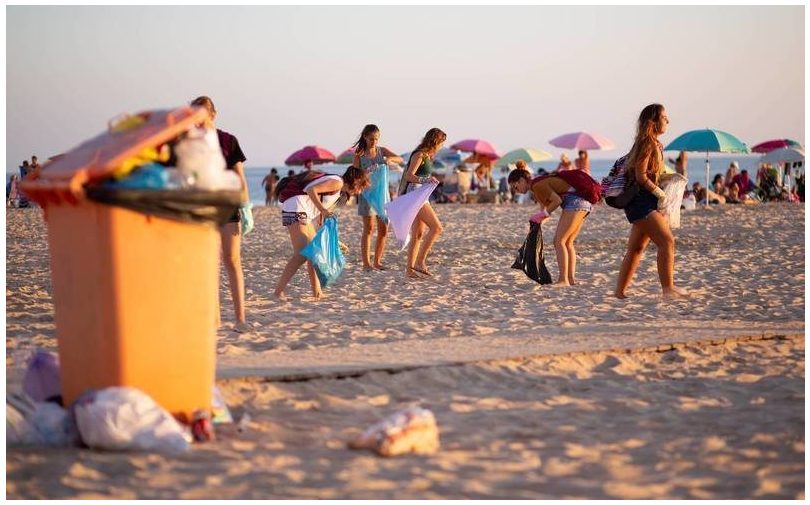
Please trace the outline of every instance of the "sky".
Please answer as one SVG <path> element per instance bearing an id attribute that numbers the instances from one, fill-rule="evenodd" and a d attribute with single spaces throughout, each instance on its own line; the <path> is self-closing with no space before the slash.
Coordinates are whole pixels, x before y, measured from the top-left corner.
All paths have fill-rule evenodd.
<path id="1" fill-rule="evenodd" d="M 616 142 L 616 150 L 591 153 L 594 158 L 619 157 L 631 146 L 638 112 L 650 102 L 666 105 L 671 129 L 662 139 L 665 144 L 687 130 L 710 127 L 730 132 L 751 145 L 774 137 L 805 141 L 805 101 L 804 6 L 619 7 L 305 6 L 193 7 L 7 6 L 6 11 L 6 171 L 11 171 L 35 153 L 42 161 L 102 132 L 110 119 L 122 113 L 182 106 L 200 94 L 210 95 L 218 108 L 217 126 L 236 135 L 248 159 L 246 167 L 278 166 L 296 149 L 314 143 L 338 154 L 356 141 L 364 124 L 373 123 L 381 128 L 381 145 L 400 153 L 412 150 L 429 128 L 438 127 L 448 133 L 448 144 L 468 138 L 487 139 L 502 153 L 521 146 L 562 153 L 547 142 L 556 135 L 581 130 L 597 132 Z"/>

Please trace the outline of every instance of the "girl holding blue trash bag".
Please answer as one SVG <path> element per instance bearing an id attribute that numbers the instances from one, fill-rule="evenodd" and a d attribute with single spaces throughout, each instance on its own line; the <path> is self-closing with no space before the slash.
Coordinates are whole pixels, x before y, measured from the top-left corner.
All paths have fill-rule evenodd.
<path id="1" fill-rule="evenodd" d="M 387 270 L 382 264 L 388 228 L 388 221 L 378 214 L 362 193 L 357 195 L 358 205 L 358 215 L 363 218 L 363 229 L 361 237 L 361 258 L 365 272 L 375 269 Z M 386 148 L 378 145 L 380 137 L 380 130 L 376 125 L 368 124 L 363 129 L 358 140 L 354 143 L 355 153 L 352 166 L 362 169 L 369 175 L 373 174 L 376 170 L 390 163 L 403 163 L 402 158 Z M 371 239 L 375 217 L 378 231 L 375 252 L 374 262 L 372 265 L 370 253 Z M 388 191 L 387 187 L 382 188 L 370 187 L 371 191 Z M 383 177 L 377 180 L 383 181 Z"/>
<path id="2" fill-rule="evenodd" d="M 276 190 L 278 199 L 282 206 L 282 225 L 288 229 L 293 249 L 293 255 L 288 261 L 275 288 L 274 295 L 278 298 L 284 298 L 286 286 L 301 266 L 306 262 L 314 299 L 318 300 L 322 295 L 321 287 L 315 268 L 300 253 L 312 240 L 316 234 L 315 221 L 323 225 L 323 220 L 331 216 L 333 208 L 336 207 L 343 194 L 348 196 L 357 195 L 369 185 L 368 175 L 362 170 L 351 165 L 342 176 L 330 175 L 314 171 L 305 172 L 284 178 L 277 185 Z"/>
<path id="3" fill-rule="evenodd" d="M 248 188 L 244 173 L 243 164 L 246 158 L 236 137 L 220 129 L 216 130 L 222 154 L 226 161 L 226 168 L 235 172 L 241 181 L 242 203 L 240 207 L 220 229 L 223 262 L 227 273 L 234 310 L 237 321 L 233 329 L 239 332 L 249 331 L 246 321 L 244 302 L 245 297 L 243 272 L 241 262 L 241 235 L 247 234 L 253 227 L 253 220 Z M 210 113 L 203 126 L 207 128 L 216 129 L 214 121 L 217 113 L 211 97 L 201 96 L 191 102 L 192 106 L 204 107 Z"/>

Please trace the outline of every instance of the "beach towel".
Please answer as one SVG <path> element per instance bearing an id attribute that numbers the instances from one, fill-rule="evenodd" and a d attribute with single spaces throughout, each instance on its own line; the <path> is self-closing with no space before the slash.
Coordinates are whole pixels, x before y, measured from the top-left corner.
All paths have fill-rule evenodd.
<path id="1" fill-rule="evenodd" d="M 389 185 L 389 168 L 385 165 L 378 165 L 377 168 L 370 173 L 370 185 L 368 189 L 364 190 L 362 194 L 371 207 L 384 222 L 388 221 L 385 205 L 390 202 Z"/>
<path id="2" fill-rule="evenodd" d="M 523 244 L 518 251 L 516 258 L 511 268 L 521 270 L 531 279 L 541 284 L 552 284 L 552 279 L 550 273 L 545 265 L 543 251 L 544 244 L 543 240 L 541 224 L 530 220 L 530 230 Z"/>
<path id="3" fill-rule="evenodd" d="M 686 177 L 680 174 L 674 173 L 662 177 L 662 188 L 666 195 L 666 215 L 671 229 L 676 229 L 680 227 L 680 212 L 684 191 L 688 181 Z"/>
<path id="4" fill-rule="evenodd" d="M 385 208 L 396 238 L 404 250 L 410 239 L 410 229 L 417 214 L 422 207 L 428 200 L 431 194 L 437 186 L 436 182 L 423 185 L 414 191 L 402 195 L 385 205 Z"/>
<path id="5" fill-rule="evenodd" d="M 318 231 L 311 242 L 301 250 L 300 254 L 309 260 L 314 267 L 322 288 L 326 288 L 337 280 L 343 271 L 345 264 L 345 258 L 340 250 L 337 218 L 332 216 L 325 219 L 323 225 Z"/>

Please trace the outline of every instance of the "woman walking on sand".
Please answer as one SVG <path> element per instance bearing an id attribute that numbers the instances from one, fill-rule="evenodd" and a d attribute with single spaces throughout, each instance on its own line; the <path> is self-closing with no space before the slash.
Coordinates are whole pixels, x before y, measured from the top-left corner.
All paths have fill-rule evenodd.
<path id="1" fill-rule="evenodd" d="M 663 169 L 663 146 L 658 140 L 659 136 L 666 132 L 669 120 L 663 104 L 650 104 L 642 110 L 638 119 L 636 137 L 626 162 L 628 178 L 639 186 L 639 192 L 624 209 L 627 219 L 632 225 L 625 256 L 621 266 L 615 293 L 616 297 L 622 299 L 627 297 L 626 292 L 640 261 L 642 254 L 651 240 L 655 243 L 657 250 L 657 265 L 659 277 L 665 298 L 682 298 L 688 296 L 686 291 L 674 285 L 674 265 L 675 243 L 668 221 L 662 211 L 666 206 L 666 193 L 656 184 Z"/>
<path id="2" fill-rule="evenodd" d="M 562 211 L 555 234 L 554 243 L 559 270 L 559 275 L 555 286 L 568 286 L 576 284 L 576 251 L 574 243 L 581 229 L 585 219 L 592 210 L 592 204 L 588 201 L 575 193 L 575 189 L 560 177 L 553 176 L 545 176 L 532 179 L 530 172 L 520 166 L 509 174 L 508 180 L 513 193 L 520 194 L 532 191 L 536 200 L 541 206 L 541 211 L 532 216 L 531 220 L 539 223 L 546 219 L 557 207 L 562 207 Z"/>
<path id="3" fill-rule="evenodd" d="M 362 194 L 358 194 L 358 214 L 363 220 L 363 228 L 361 238 L 361 258 L 365 272 L 375 269 L 386 270 L 382 263 L 388 229 L 388 224 L 375 211 L 369 204 Z M 389 163 L 403 163 L 402 158 L 385 147 L 379 146 L 380 130 L 376 125 L 368 124 L 363 129 L 358 140 L 354 143 L 355 153 L 352 166 L 362 169 L 368 176 L 378 168 Z M 370 252 L 371 241 L 375 219 L 377 227 L 377 237 L 373 265 Z"/>
<path id="4" fill-rule="evenodd" d="M 432 278 L 432 274 L 427 268 L 426 259 L 435 241 L 443 233 L 443 227 L 430 203 L 426 202 L 419 211 L 412 225 L 410 234 L 411 238 L 408 249 L 406 275 L 410 278 L 420 278 L 417 272 Z M 416 190 L 424 184 L 440 182 L 433 176 L 433 158 L 445 141 L 447 136 L 443 131 L 437 128 L 431 128 L 411 155 L 407 168 L 403 174 L 400 194 L 408 193 Z"/>
<path id="5" fill-rule="evenodd" d="M 316 233 L 315 223 L 317 219 L 322 225 L 324 219 L 332 215 L 332 211 L 343 193 L 349 196 L 358 194 L 369 185 L 368 175 L 358 168 L 350 166 L 342 176 L 330 175 L 315 171 L 308 171 L 285 178 L 276 185 L 276 196 L 282 204 L 282 225 L 288 229 L 293 249 L 293 254 L 287 263 L 276 286 L 274 293 L 277 298 L 282 298 L 287 285 L 302 264 L 306 262 L 314 299 L 319 300 L 322 295 L 320 283 L 313 266 L 300 252 L 314 237 Z M 284 195 L 286 187 L 293 188 L 288 196 Z"/>

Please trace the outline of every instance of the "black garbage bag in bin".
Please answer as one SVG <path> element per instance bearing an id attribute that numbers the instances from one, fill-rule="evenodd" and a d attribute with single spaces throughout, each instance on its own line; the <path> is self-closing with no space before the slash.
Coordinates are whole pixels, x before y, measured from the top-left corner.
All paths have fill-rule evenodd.
<path id="1" fill-rule="evenodd" d="M 544 261 L 543 249 L 544 245 L 541 224 L 530 221 L 530 230 L 523 244 L 518 251 L 516 259 L 511 268 L 522 270 L 531 279 L 541 284 L 552 284 L 552 279 L 550 273 L 547 268 Z"/>
<path id="2" fill-rule="evenodd" d="M 213 191 L 197 189 L 167 190 L 145 189 L 113 188 L 100 185 L 85 188 L 86 196 L 95 202 L 127 208 L 149 215 L 186 222 L 225 224 L 238 209 L 241 202 L 241 195 L 240 191 L 226 190 Z"/>

